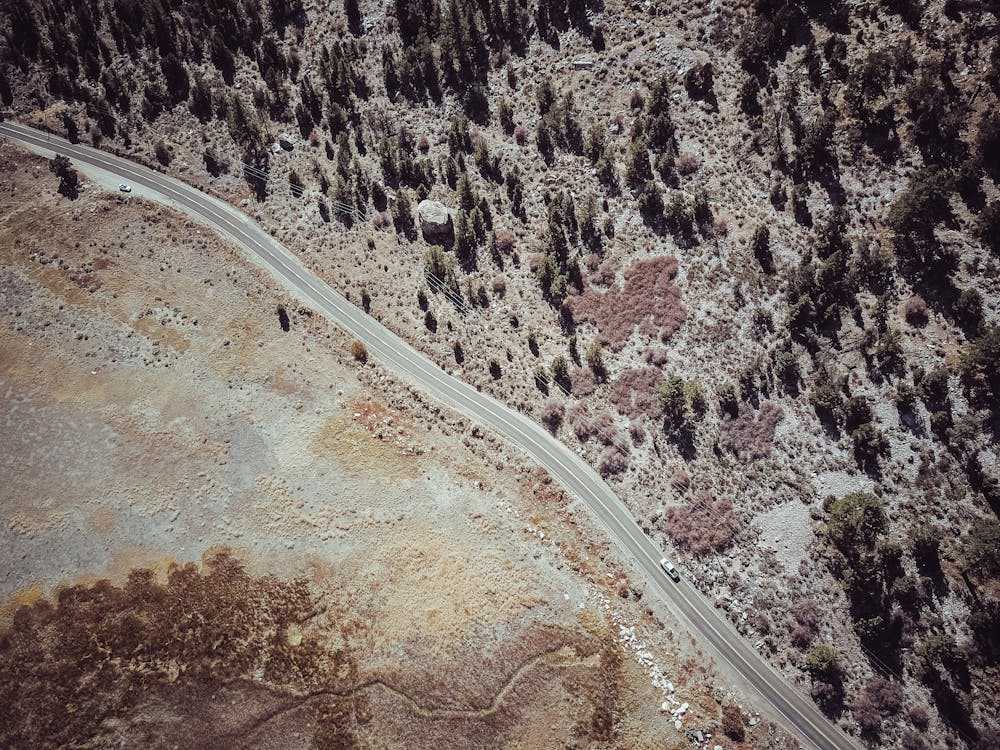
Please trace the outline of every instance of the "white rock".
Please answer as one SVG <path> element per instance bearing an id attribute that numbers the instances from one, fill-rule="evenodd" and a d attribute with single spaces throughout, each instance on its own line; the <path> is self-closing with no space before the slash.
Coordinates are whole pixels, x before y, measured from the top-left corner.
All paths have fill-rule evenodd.
<path id="1" fill-rule="evenodd" d="M 447 241 L 453 233 L 452 214 L 451 210 L 439 202 L 425 199 L 418 204 L 417 213 L 424 239 L 429 242 L 442 241 Z"/>

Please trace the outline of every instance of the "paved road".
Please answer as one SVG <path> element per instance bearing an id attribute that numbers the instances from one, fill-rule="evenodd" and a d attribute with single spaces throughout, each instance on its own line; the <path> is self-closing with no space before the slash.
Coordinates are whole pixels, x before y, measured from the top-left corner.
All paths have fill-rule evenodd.
<path id="1" fill-rule="evenodd" d="M 259 264 L 304 302 L 353 335 L 393 373 L 468 418 L 486 426 L 519 447 L 553 476 L 568 492 L 585 503 L 623 550 L 642 568 L 657 594 L 670 602 L 687 621 L 691 631 L 707 649 L 742 675 L 757 693 L 755 703 L 770 705 L 771 713 L 808 746 L 826 750 L 858 747 L 851 739 L 831 724 L 813 704 L 769 666 L 695 588 L 682 579 L 678 584 L 665 577 L 658 564 L 662 553 L 641 530 L 627 509 L 598 474 L 574 452 L 550 435 L 536 422 L 448 374 L 384 326 L 358 309 L 303 265 L 299 259 L 235 208 L 179 181 L 113 155 L 7 122 L 0 124 L 0 134 L 41 151 L 57 151 L 69 157 L 82 172 L 94 167 L 119 176 L 120 180 L 142 187 L 144 194 L 174 206 L 234 240 Z"/>

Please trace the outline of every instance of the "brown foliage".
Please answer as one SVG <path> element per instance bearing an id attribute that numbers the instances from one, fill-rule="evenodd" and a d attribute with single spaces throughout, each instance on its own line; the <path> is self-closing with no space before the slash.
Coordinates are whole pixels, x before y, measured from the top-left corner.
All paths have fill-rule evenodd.
<path id="1" fill-rule="evenodd" d="M 663 340 L 669 339 L 686 318 L 686 311 L 680 301 L 680 289 L 674 282 L 678 268 L 676 259 L 671 257 L 657 257 L 638 261 L 625 271 L 623 289 L 613 286 L 603 293 L 589 287 L 583 294 L 570 299 L 569 303 L 576 320 L 594 322 L 600 331 L 599 341 L 619 351 L 636 326 L 646 335 L 658 335 Z"/>
<path id="2" fill-rule="evenodd" d="M 908 323 L 915 326 L 924 326 L 928 321 L 928 308 L 926 302 L 921 296 L 917 295 L 909 298 L 904 305 L 903 313 Z"/>
<path id="3" fill-rule="evenodd" d="M 742 713 L 738 707 L 731 704 L 723 705 L 722 714 L 722 727 L 723 731 L 727 736 L 736 741 L 743 741 L 745 735 L 745 731 Z"/>
<path id="4" fill-rule="evenodd" d="M 584 396 L 592 394 L 596 389 L 597 383 L 595 373 L 589 368 L 576 368 L 571 377 L 571 390 L 574 395 L 579 396 Z"/>
<path id="5" fill-rule="evenodd" d="M 736 418 L 728 418 L 723 421 L 720 431 L 720 444 L 735 454 L 743 461 L 748 463 L 754 460 L 770 455 L 775 429 L 784 416 L 783 408 L 771 402 L 764 402 L 755 418 L 752 410 L 745 404 L 741 405 Z"/>
<path id="6" fill-rule="evenodd" d="M 675 506 L 667 509 L 665 521 L 661 523 L 662 528 L 675 543 L 697 555 L 702 555 L 709 552 L 722 550 L 730 545 L 739 526 L 730 501 L 723 499 L 714 499 L 706 492 L 701 492 L 696 495 L 694 504 Z"/>
<path id="7" fill-rule="evenodd" d="M 626 448 L 624 453 L 617 444 L 606 448 L 602 453 L 599 459 L 598 466 L 598 470 L 602 477 L 606 477 L 622 473 L 628 468 L 629 458 Z"/>
<path id="8" fill-rule="evenodd" d="M 564 405 L 560 400 L 553 398 L 549 398 L 543 406 L 541 414 L 541 420 L 546 427 L 550 432 L 555 433 L 563 420 L 564 410 Z"/>
<path id="9" fill-rule="evenodd" d="M 263 680 L 277 689 L 283 687 L 297 691 L 341 684 L 356 677 L 356 666 L 346 653 L 332 650 L 316 636 L 305 634 L 294 649 L 285 634 L 315 614 L 313 597 L 305 581 L 283 582 L 270 577 L 254 578 L 226 553 L 209 558 L 201 570 L 193 564 L 171 566 L 165 584 L 158 583 L 150 570 L 133 570 L 122 587 L 103 580 L 91 586 L 78 585 L 60 591 L 56 602 L 43 600 L 16 613 L 12 628 L 0 638 L 0 702 L 7 720 L 0 722 L 0 747 L 78 746 L 99 735 L 106 718 L 125 715 L 155 691 L 174 681 L 177 688 L 249 678 L 257 667 L 264 669 Z"/>
<path id="10" fill-rule="evenodd" d="M 612 383 L 609 396 L 611 401 L 623 415 L 633 418 L 646 415 L 653 419 L 661 415 L 661 410 L 657 396 L 657 389 L 663 380 L 663 376 L 659 369 L 647 368 L 626 370 Z"/>

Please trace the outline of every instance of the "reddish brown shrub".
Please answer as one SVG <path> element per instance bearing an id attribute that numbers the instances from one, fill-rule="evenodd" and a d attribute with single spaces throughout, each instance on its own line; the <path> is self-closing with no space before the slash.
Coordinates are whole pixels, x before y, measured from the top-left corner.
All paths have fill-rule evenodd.
<path id="1" fill-rule="evenodd" d="M 641 93 L 637 90 L 633 90 L 630 97 L 630 109 L 635 110 L 642 109 L 644 105 L 644 98 Z"/>
<path id="2" fill-rule="evenodd" d="M 600 257 L 594 253 L 587 253 L 583 258 L 584 265 L 588 271 L 593 272 L 597 269 L 600 263 Z"/>
<path id="3" fill-rule="evenodd" d="M 640 418 L 631 420 L 629 426 L 629 432 L 633 445 L 638 446 L 644 442 L 646 432 L 644 419 L 640 417 Z"/>
<path id="4" fill-rule="evenodd" d="M 592 433 L 591 420 L 588 406 L 582 402 L 576 402 L 567 410 L 566 417 L 568 424 L 578 439 L 585 443 L 591 437 Z"/>
<path id="5" fill-rule="evenodd" d="M 610 261 L 606 261 L 598 267 L 597 271 L 591 274 L 588 278 L 588 283 L 607 287 L 611 286 L 616 280 L 616 270 L 614 264 Z"/>
<path id="6" fill-rule="evenodd" d="M 571 377 L 571 390 L 574 395 L 579 396 L 584 396 L 592 394 L 596 389 L 597 382 L 593 371 L 589 368 L 579 368 L 574 371 Z"/>
<path id="7" fill-rule="evenodd" d="M 575 318 L 580 321 L 589 321 L 596 324 L 600 332 L 599 341 L 618 351 L 639 324 L 641 330 L 657 332 L 661 339 L 666 340 L 679 328 L 687 314 L 680 300 L 680 290 L 674 282 L 677 272 L 677 260 L 671 257 L 657 257 L 638 261 L 625 271 L 623 288 L 612 287 L 605 293 L 589 288 L 582 294 L 568 300 Z"/>
<path id="8" fill-rule="evenodd" d="M 628 468 L 629 458 L 627 453 L 614 446 L 608 446 L 602 453 L 599 459 L 598 470 L 602 477 L 606 477 L 622 473 Z"/>
<path id="9" fill-rule="evenodd" d="M 492 279 L 492 290 L 495 296 L 503 297 L 506 293 L 506 282 L 503 274 L 499 274 Z"/>
<path id="10" fill-rule="evenodd" d="M 696 495 L 694 504 L 668 507 L 664 520 L 660 522 L 661 528 L 677 545 L 699 555 L 712 551 L 722 550 L 731 544 L 739 525 L 730 502 L 723 499 L 714 499 L 706 492 L 701 492 Z"/>
<path id="11" fill-rule="evenodd" d="M 425 135 L 421 135 L 418 139 L 417 143 L 417 147 L 421 153 L 427 153 L 429 149 L 429 140 Z"/>
<path id="12" fill-rule="evenodd" d="M 921 296 L 917 295 L 908 299 L 904 305 L 904 316 L 908 323 L 915 326 L 924 326 L 928 321 L 928 308 L 926 302 Z"/>
<path id="13" fill-rule="evenodd" d="M 497 248 L 502 254 L 510 254 L 514 248 L 515 242 L 515 236 L 510 230 L 500 230 L 495 236 Z"/>
<path id="14" fill-rule="evenodd" d="M 376 227 L 380 229 L 386 229 L 391 224 L 391 220 L 389 214 L 383 211 L 376 214 L 373 219 L 373 222 Z"/>
<path id="15" fill-rule="evenodd" d="M 563 419 L 565 408 L 562 402 L 554 398 L 549 398 L 543 406 L 541 414 L 541 421 L 551 433 L 555 433 Z"/>
<path id="16" fill-rule="evenodd" d="M 682 154 L 675 160 L 675 164 L 677 172 L 682 175 L 690 175 L 699 169 L 700 165 L 700 161 L 696 156 L 688 154 Z"/>
<path id="17" fill-rule="evenodd" d="M 524 126 L 519 125 L 514 129 L 514 134 L 516 142 L 520 145 L 524 145 L 526 141 L 527 132 Z"/>
<path id="18" fill-rule="evenodd" d="M 646 362 L 655 366 L 663 366 L 668 360 L 668 353 L 664 348 L 650 346 L 644 352 L 644 359 Z"/>
<path id="19" fill-rule="evenodd" d="M 691 486 L 691 480 L 688 474 L 684 470 L 679 468 L 673 472 L 670 482 L 671 486 L 678 492 L 684 492 Z"/>
<path id="20" fill-rule="evenodd" d="M 744 404 L 740 406 L 736 417 L 724 419 L 720 432 L 720 444 L 735 454 L 744 462 L 749 462 L 769 455 L 776 427 L 784 415 L 783 409 L 772 402 L 764 402 L 755 419 L 751 408 Z"/>
<path id="21" fill-rule="evenodd" d="M 609 396 L 612 403 L 623 415 L 633 418 L 645 415 L 655 419 L 660 415 L 661 410 L 657 396 L 657 389 L 663 380 L 663 374 L 656 368 L 628 369 L 612 383 Z"/>
<path id="22" fill-rule="evenodd" d="M 618 446 L 626 453 L 628 448 L 620 432 L 615 426 L 612 414 L 605 409 L 594 415 L 590 414 L 586 406 L 578 403 L 571 408 L 568 414 L 569 424 L 580 441 L 586 442 L 593 438 L 607 446 Z"/>

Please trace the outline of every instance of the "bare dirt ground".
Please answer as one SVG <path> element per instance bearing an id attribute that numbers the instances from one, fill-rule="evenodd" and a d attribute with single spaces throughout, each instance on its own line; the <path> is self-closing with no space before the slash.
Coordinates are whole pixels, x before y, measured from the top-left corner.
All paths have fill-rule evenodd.
<path id="1" fill-rule="evenodd" d="M 719 733 L 720 704 L 734 699 L 658 602 L 649 601 L 582 514 L 542 476 L 480 431 L 401 388 L 375 367 L 351 361 L 343 335 L 284 298 L 233 249 L 164 208 L 90 187 L 74 202 L 58 196 L 45 161 L 0 143 L 0 549 L 1 745 L 96 747 L 664 747 L 685 745 L 695 729 L 720 735 L 708 745 L 737 746 Z M 753 723 L 750 746 L 778 746 L 788 741 L 768 722 Z M 282 332 L 276 309 L 286 305 L 291 329 Z"/>

